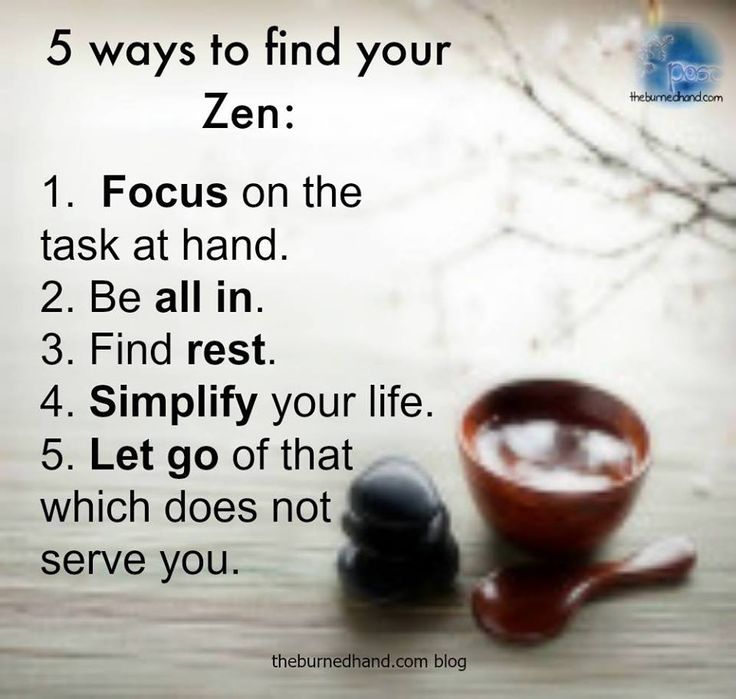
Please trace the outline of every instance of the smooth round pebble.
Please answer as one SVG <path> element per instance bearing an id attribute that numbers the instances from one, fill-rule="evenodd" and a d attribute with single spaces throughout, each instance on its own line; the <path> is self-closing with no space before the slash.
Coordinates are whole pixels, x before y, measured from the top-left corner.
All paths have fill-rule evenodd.
<path id="1" fill-rule="evenodd" d="M 416 463 L 403 457 L 388 457 L 375 462 L 353 481 L 350 489 L 349 498 L 350 507 L 353 513 L 362 519 L 372 523 L 425 523 L 430 521 L 442 506 L 442 502 L 434 483 Z"/>
<path id="2" fill-rule="evenodd" d="M 449 587 L 457 573 L 459 557 L 457 544 L 452 536 L 448 535 L 423 556 L 412 559 L 393 559 L 375 555 L 353 544 L 348 544 L 341 549 L 338 558 L 338 570 L 343 583 L 351 592 L 378 602 L 390 602 L 399 601 L 421 595 L 427 592 Z"/>
<path id="3" fill-rule="evenodd" d="M 385 522 L 378 522 L 361 517 L 349 509 L 342 517 L 342 528 L 350 540 L 358 546 L 384 556 L 404 558 L 413 558 L 424 554 L 428 548 L 438 543 L 447 533 L 449 526 L 449 515 L 445 507 L 441 507 L 428 522 L 419 522 L 411 521 L 407 523 Z"/>

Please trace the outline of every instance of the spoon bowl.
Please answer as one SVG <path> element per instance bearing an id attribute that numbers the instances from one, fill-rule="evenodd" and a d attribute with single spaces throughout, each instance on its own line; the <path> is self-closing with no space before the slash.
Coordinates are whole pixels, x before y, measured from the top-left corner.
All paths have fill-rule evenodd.
<path id="1" fill-rule="evenodd" d="M 539 642 L 555 636 L 564 628 L 575 611 L 588 599 L 618 586 L 677 581 L 688 575 L 696 560 L 695 548 L 689 540 L 683 537 L 672 537 L 658 541 L 625 560 L 584 565 L 563 565 L 543 564 L 511 566 L 494 571 L 476 585 L 472 594 L 473 613 L 479 625 L 488 632 L 507 641 L 527 643 Z"/>

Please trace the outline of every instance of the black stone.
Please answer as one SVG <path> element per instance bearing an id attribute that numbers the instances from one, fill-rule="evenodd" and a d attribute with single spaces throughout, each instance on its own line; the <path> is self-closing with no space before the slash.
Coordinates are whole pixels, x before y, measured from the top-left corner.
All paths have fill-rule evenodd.
<path id="1" fill-rule="evenodd" d="M 414 524 L 419 526 L 430 521 L 442 506 L 441 499 L 433 482 L 415 462 L 402 457 L 388 457 L 375 462 L 362 473 L 352 484 L 349 495 L 349 501 L 352 512 L 363 520 L 385 524 Z"/>
<path id="2" fill-rule="evenodd" d="M 457 545 L 453 537 L 448 534 L 444 539 L 429 550 L 426 555 L 411 559 L 394 559 L 376 555 L 351 543 L 343 547 L 338 556 L 338 570 L 344 585 L 353 593 L 377 602 L 396 602 L 448 587 L 452 582 L 457 572 L 459 558 Z"/>
<path id="3" fill-rule="evenodd" d="M 449 527 L 449 516 L 445 507 L 441 507 L 428 522 L 413 522 L 400 523 L 391 521 L 383 523 L 363 518 L 350 510 L 344 513 L 342 519 L 342 528 L 350 540 L 358 546 L 387 557 L 410 558 L 425 554 L 427 549 L 439 542 L 446 534 Z"/>
<path id="4" fill-rule="evenodd" d="M 342 548 L 338 556 L 338 571 L 345 585 L 350 591 L 378 602 L 391 602 L 414 597 L 449 585 L 457 574 L 459 557 L 457 545 L 450 531 L 449 515 L 431 478 L 414 462 L 401 457 L 386 457 L 369 466 L 351 485 L 348 498 L 349 508 L 342 518 L 342 526 L 351 543 Z"/>

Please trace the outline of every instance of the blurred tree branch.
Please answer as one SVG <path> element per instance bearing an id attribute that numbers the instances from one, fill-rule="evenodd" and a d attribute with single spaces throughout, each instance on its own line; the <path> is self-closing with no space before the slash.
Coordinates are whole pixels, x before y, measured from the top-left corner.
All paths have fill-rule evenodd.
<path id="1" fill-rule="evenodd" d="M 561 242 L 532 231 L 506 224 L 436 264 L 433 270 L 436 296 L 440 315 L 438 333 L 441 341 L 445 332 L 446 314 L 441 296 L 447 275 L 456 263 L 504 239 L 514 237 L 556 253 L 598 259 L 623 259 L 638 253 L 642 255 L 624 274 L 603 290 L 598 298 L 549 340 L 553 342 L 573 334 L 658 262 L 671 243 L 683 235 L 689 235 L 719 250 L 736 255 L 736 244 L 729 240 L 736 232 L 736 196 L 726 201 L 723 195 L 736 187 L 736 175 L 706 156 L 664 139 L 645 124 L 636 122 L 609 106 L 565 71 L 557 67 L 552 70 L 552 77 L 572 95 L 590 106 L 617 128 L 631 132 L 638 140 L 641 147 L 660 168 L 646 166 L 600 142 L 573 121 L 547 98 L 534 79 L 528 62 L 500 19 L 482 0 L 455 0 L 456 5 L 489 28 L 500 44 L 507 61 L 505 66 L 493 65 L 474 42 L 463 43 L 462 49 L 484 75 L 507 86 L 525 103 L 545 117 L 578 147 L 578 152 L 567 156 L 555 148 L 520 156 L 519 160 L 540 161 L 550 158 L 566 158 L 577 167 L 594 168 L 617 177 L 638 182 L 635 192 L 625 197 L 603 190 L 593 190 L 613 203 L 630 203 L 636 198 L 648 202 L 660 197 L 671 197 L 685 205 L 680 217 L 666 223 L 657 231 L 627 244 L 602 250 L 597 250 Z M 592 190 L 585 177 L 569 175 L 558 181 L 563 185 Z"/>
<path id="2" fill-rule="evenodd" d="M 653 193 L 671 195 L 687 201 L 697 209 L 700 220 L 711 220 L 720 223 L 736 232 L 736 212 L 724 210 L 715 206 L 695 188 L 674 183 L 642 167 L 598 143 L 573 124 L 542 97 L 530 75 L 525 59 L 512 41 L 504 26 L 492 11 L 480 7 L 472 0 L 454 0 L 461 6 L 483 20 L 495 33 L 512 64 L 513 73 L 498 71 L 495 75 L 554 123 L 571 139 L 583 148 L 599 165 L 642 180 L 651 186 Z M 558 70 L 554 73 L 563 85 L 613 120 L 618 126 L 634 128 L 646 147 L 651 151 L 666 152 L 694 164 L 718 177 L 717 181 L 706 181 L 700 186 L 707 191 L 713 191 L 736 186 L 736 174 L 730 173 L 704 156 L 692 153 L 680 145 L 673 145 L 662 139 L 644 125 L 634 123 L 605 104 L 565 73 Z M 476 52 L 476 58 L 482 60 Z"/>

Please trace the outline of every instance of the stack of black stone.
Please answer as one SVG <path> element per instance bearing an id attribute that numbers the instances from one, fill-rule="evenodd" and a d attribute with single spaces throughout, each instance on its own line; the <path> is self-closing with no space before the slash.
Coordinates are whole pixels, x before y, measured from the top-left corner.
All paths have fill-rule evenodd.
<path id="1" fill-rule="evenodd" d="M 348 498 L 349 508 L 342 520 L 343 529 L 352 542 L 341 549 L 338 559 L 338 570 L 345 585 L 353 592 L 377 601 L 398 601 L 425 592 L 448 587 L 455 577 L 458 566 L 458 548 L 449 527 L 449 515 L 432 480 L 415 462 L 403 458 L 389 457 L 371 464 L 351 485 Z"/>

